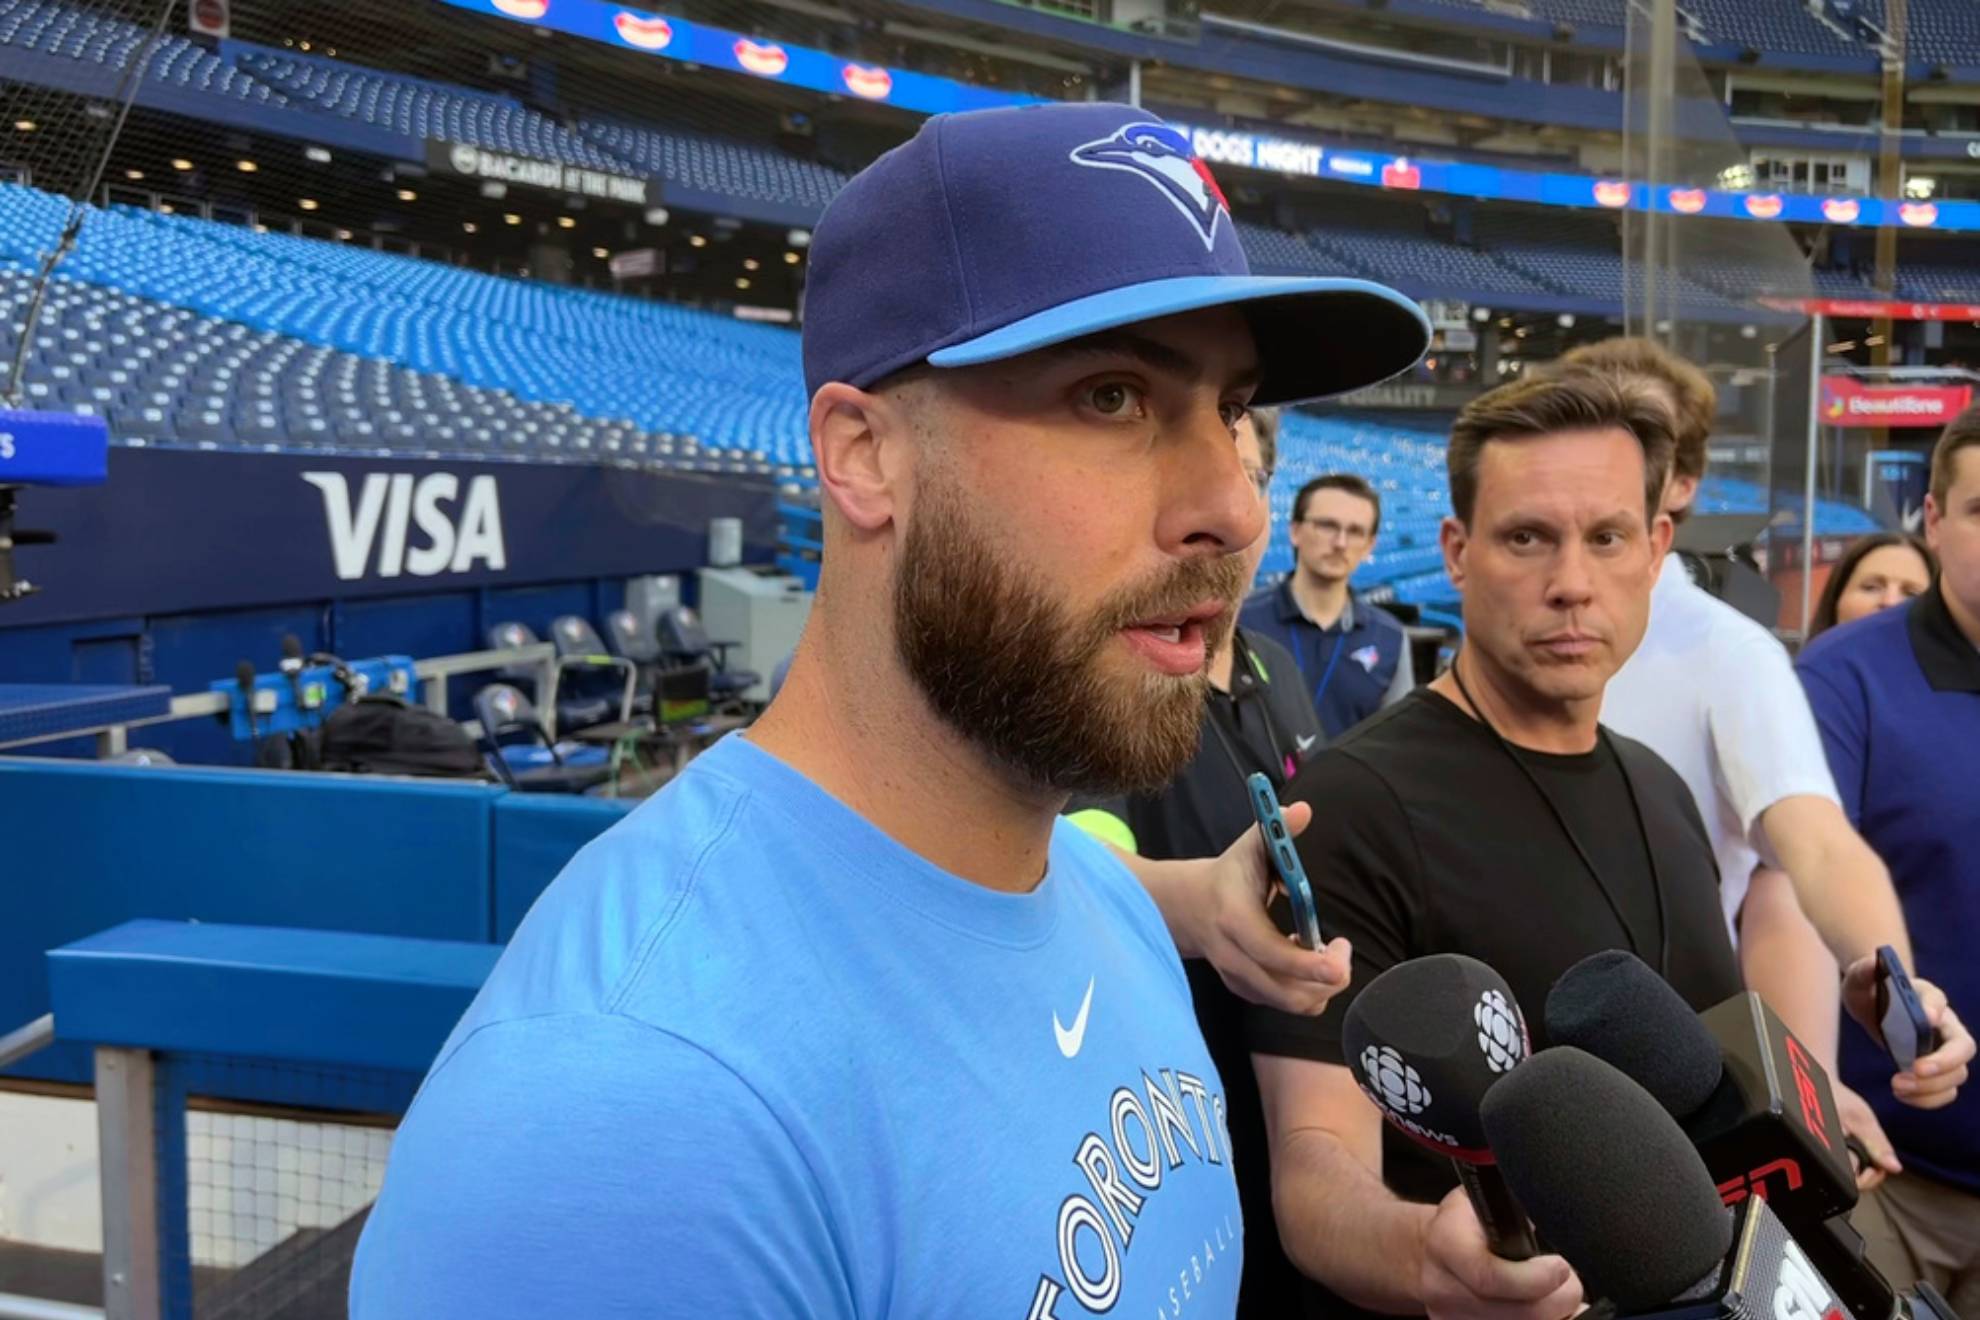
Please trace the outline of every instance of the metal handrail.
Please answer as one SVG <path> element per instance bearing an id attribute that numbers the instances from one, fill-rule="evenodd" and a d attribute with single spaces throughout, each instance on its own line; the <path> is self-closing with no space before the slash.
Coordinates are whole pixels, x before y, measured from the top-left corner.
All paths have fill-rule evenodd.
<path id="1" fill-rule="evenodd" d="M 0 1320 L 103 1320 L 105 1313 L 101 1308 L 4 1293 L 0 1293 Z"/>
<path id="2" fill-rule="evenodd" d="M 53 1043 L 55 1039 L 54 1015 L 50 1012 L 0 1037 L 0 1068 L 7 1067 Z"/>

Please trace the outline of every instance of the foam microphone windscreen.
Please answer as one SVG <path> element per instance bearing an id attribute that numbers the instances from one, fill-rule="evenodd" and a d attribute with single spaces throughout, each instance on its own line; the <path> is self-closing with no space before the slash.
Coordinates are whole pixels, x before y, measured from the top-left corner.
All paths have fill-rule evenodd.
<path id="1" fill-rule="evenodd" d="M 1721 1046 L 1675 989 L 1642 960 L 1625 951 L 1610 950 L 1587 957 L 1564 973 L 1551 990 L 1544 1009 L 1549 1043 L 1576 1047 L 1613 1065 L 1648 1091 L 1681 1122 L 1702 1108 L 1718 1087 L 1724 1069 Z"/>
<path id="2" fill-rule="evenodd" d="M 1483 1104 L 1482 1121 L 1501 1172 L 1547 1244 L 1576 1268 L 1590 1296 L 1607 1298 L 1625 1312 L 1662 1306 L 1714 1276 L 1732 1246 L 1733 1226 L 1709 1172 L 1674 1119 L 1655 1098 L 1613 1066 L 1570 1046 L 1541 1051 L 1494 1086 Z"/>
<path id="3" fill-rule="evenodd" d="M 1360 1085 L 1396 1128 L 1430 1150 L 1475 1163 L 1492 1158 L 1478 1117 L 1481 1101 L 1495 1082 L 1525 1059 L 1530 1049 L 1525 1023 L 1511 990 L 1495 970 L 1476 959 L 1454 954 L 1439 954 L 1398 963 L 1367 983 L 1349 1008 L 1342 1024 L 1344 1053 Z"/>

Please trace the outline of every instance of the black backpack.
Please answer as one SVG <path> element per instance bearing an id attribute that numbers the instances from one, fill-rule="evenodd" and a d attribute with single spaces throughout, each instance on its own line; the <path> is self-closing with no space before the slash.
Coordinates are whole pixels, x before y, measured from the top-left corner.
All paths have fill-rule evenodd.
<path id="1" fill-rule="evenodd" d="M 486 771 L 478 746 L 453 720 L 388 694 L 376 694 L 336 707 L 324 720 L 316 740 L 316 768 L 328 771 L 446 777 L 485 777 Z"/>

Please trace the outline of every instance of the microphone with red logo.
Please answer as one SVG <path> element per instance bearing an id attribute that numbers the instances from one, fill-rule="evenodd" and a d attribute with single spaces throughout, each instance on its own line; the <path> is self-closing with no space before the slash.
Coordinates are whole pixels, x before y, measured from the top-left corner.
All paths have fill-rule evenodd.
<path id="1" fill-rule="evenodd" d="M 1548 997 L 1545 1018 L 1550 1039 L 1558 1045 L 1574 1046 L 1615 1066 L 1650 1093 L 1691 1138 L 1726 1205 L 1764 1198 L 1860 1320 L 1888 1320 L 1899 1303 L 1895 1289 L 1863 1257 L 1862 1240 L 1843 1217 L 1858 1197 L 1829 1080 L 1824 1071 L 1757 995 L 1742 994 L 1697 1015 L 1662 977 L 1632 954 L 1610 950 L 1584 959 L 1561 977 Z"/>
<path id="2" fill-rule="evenodd" d="M 1592 1299 L 1606 1300 L 1620 1315 L 1677 1320 L 1847 1320 L 1834 1283 L 1761 1195 L 1745 1197 L 1731 1207 L 1723 1205 L 1717 1184 L 1684 1132 L 1656 1098 L 1616 1068 L 1583 1051 L 1560 1045 L 1541 1052 L 1496 1083 L 1485 1099 L 1481 1120 L 1507 1183 L 1527 1208 L 1543 1239 L 1576 1269 Z M 1921 1283 L 1916 1299 L 1898 1304 L 1898 1320 L 1956 1320 L 1940 1296 Z"/>
<path id="3" fill-rule="evenodd" d="M 1540 1233 L 1578 1272 L 1591 1296 L 1608 1300 L 1622 1315 L 1737 1320 L 1846 1320 L 1836 1293 L 1762 1197 L 1748 1197 L 1729 1210 L 1690 1141 L 1659 1101 L 1621 1071 L 1582 1050 L 1564 1046 L 1544 1050 L 1493 1087 L 1484 1104 L 1482 1119 L 1508 1183 L 1529 1209 Z"/>
<path id="4" fill-rule="evenodd" d="M 1530 1047 L 1525 1022 L 1512 992 L 1496 971 L 1478 960 L 1455 954 L 1439 954 L 1398 963 L 1367 983 L 1348 1010 L 1342 1024 L 1343 1050 L 1357 1081 L 1395 1129 L 1424 1148 L 1451 1159 L 1495 1256 L 1522 1261 L 1540 1253 L 1527 1218 L 1496 1169 L 1478 1112 L 1488 1090 L 1527 1059 Z"/>

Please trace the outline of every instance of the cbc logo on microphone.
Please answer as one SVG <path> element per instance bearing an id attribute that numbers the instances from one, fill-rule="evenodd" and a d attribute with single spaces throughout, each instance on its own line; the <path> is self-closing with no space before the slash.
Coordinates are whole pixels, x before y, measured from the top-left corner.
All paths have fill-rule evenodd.
<path id="1" fill-rule="evenodd" d="M 1473 1009 L 1474 1021 L 1478 1029 L 1477 1043 L 1494 1073 L 1506 1073 L 1526 1058 L 1527 1048 L 1524 1029 L 1516 1011 L 1498 989 L 1487 989 Z"/>
<path id="2" fill-rule="evenodd" d="M 1383 1106 L 1398 1115 L 1419 1115 L 1430 1103 L 1432 1098 L 1420 1075 L 1392 1047 L 1371 1045 L 1363 1051 L 1361 1062 L 1367 1088 Z"/>

